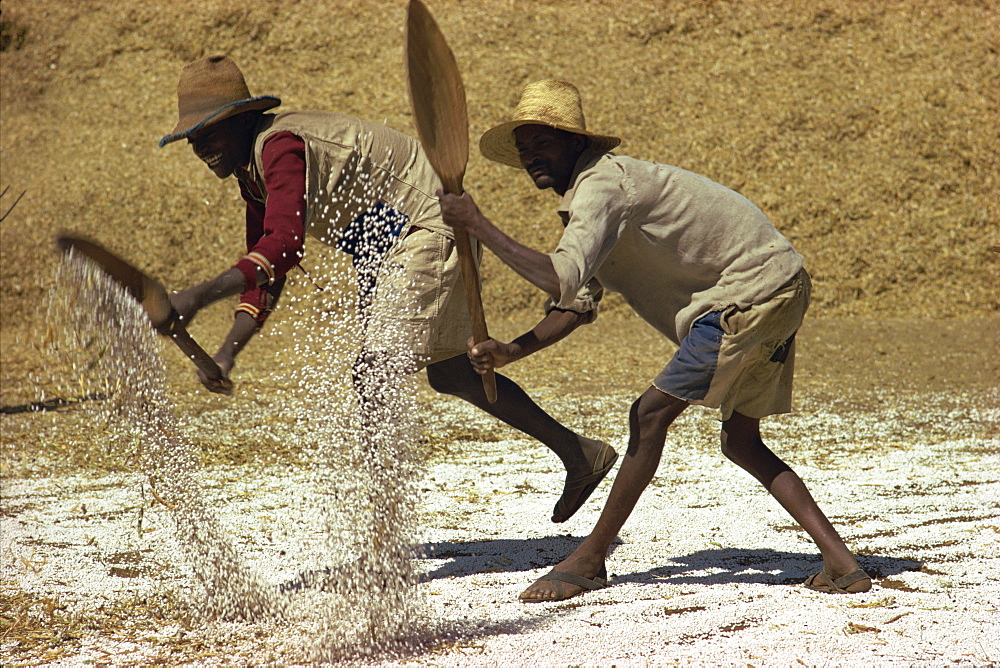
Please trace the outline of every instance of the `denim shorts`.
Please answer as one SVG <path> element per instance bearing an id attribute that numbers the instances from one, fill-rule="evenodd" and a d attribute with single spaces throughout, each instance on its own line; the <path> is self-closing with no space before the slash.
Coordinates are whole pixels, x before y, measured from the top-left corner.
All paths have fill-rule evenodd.
<path id="1" fill-rule="evenodd" d="M 652 384 L 660 390 L 692 404 L 721 409 L 721 419 L 727 420 L 734 410 L 751 418 L 790 412 L 795 351 L 795 337 L 809 304 L 811 285 L 807 271 L 801 270 L 791 281 L 760 304 L 741 309 L 734 307 L 709 313 L 695 321 L 673 357 Z"/>

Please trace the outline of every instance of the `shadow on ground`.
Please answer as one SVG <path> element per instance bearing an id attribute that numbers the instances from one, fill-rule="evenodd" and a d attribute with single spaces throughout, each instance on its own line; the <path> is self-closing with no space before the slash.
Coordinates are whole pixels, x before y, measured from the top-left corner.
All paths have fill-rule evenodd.
<path id="1" fill-rule="evenodd" d="M 823 567 L 816 554 L 762 549 L 721 548 L 699 551 L 667 559 L 662 567 L 627 574 L 611 573 L 613 583 L 656 583 L 713 585 L 718 584 L 765 584 L 784 585 L 801 583 L 805 578 Z M 489 541 L 446 541 L 425 545 L 423 559 L 449 559 L 423 576 L 425 580 L 449 577 L 458 577 L 478 573 L 526 571 L 550 566 L 564 559 L 584 538 L 574 536 L 553 536 L 541 538 L 517 539 L 501 539 Z M 922 562 L 892 557 L 861 556 L 858 563 L 876 580 L 910 571 L 921 571 Z M 623 543 L 619 540 L 613 545 L 612 550 Z"/>
<path id="2" fill-rule="evenodd" d="M 422 559 L 433 560 L 450 559 L 446 563 L 439 565 L 424 576 L 426 580 L 448 577 L 457 577 L 477 573 L 502 572 L 517 572 L 552 566 L 570 554 L 585 537 L 582 536 L 559 535 L 538 538 L 485 540 L 481 541 L 445 541 L 426 544 L 421 551 Z M 612 546 L 612 552 L 623 542 L 616 539 Z"/>
<path id="3" fill-rule="evenodd" d="M 638 583 L 667 582 L 673 584 L 767 584 L 784 585 L 801 583 L 805 578 L 823 568 L 815 553 L 792 552 L 763 549 L 720 548 L 709 550 L 703 550 L 671 558 L 668 565 L 646 571 L 612 576 L 615 583 L 633 582 Z M 859 565 L 876 580 L 909 571 L 921 571 L 922 562 L 891 557 L 860 556 Z"/>

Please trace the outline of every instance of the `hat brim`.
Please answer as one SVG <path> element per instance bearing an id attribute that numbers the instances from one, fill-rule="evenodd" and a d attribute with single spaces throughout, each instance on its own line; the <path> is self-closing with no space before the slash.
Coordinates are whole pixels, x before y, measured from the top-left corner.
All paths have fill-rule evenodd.
<path id="1" fill-rule="evenodd" d="M 602 135 L 579 129 L 535 120 L 516 120 L 503 123 L 492 128 L 482 135 L 479 142 L 480 151 L 484 157 L 496 162 L 517 168 L 523 168 L 515 144 L 514 131 L 519 127 L 526 125 L 541 125 L 588 137 L 589 141 L 589 146 L 592 150 L 602 153 L 610 151 L 621 143 L 621 138 L 609 135 Z"/>
<path id="2" fill-rule="evenodd" d="M 163 147 L 169 143 L 185 138 L 195 131 L 240 113 L 252 111 L 264 111 L 281 105 L 281 100 L 274 96 L 259 96 L 230 103 L 223 106 L 199 120 L 194 121 L 190 118 L 182 118 L 178 123 L 173 132 L 163 137 L 159 142 L 159 147 Z"/>

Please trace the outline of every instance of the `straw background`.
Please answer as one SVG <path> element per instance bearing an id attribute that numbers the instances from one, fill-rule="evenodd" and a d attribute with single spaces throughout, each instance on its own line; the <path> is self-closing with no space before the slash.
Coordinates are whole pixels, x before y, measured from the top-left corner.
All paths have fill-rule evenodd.
<path id="1" fill-rule="evenodd" d="M 757 202 L 805 255 L 816 286 L 813 314 L 943 317 L 977 314 L 996 309 L 996 262 L 989 248 L 997 239 L 1000 140 L 997 11 L 995 2 L 651 2 L 485 1 L 429 3 L 459 62 L 467 92 L 472 150 L 466 183 L 488 215 L 518 238 L 544 250 L 554 245 L 560 231 L 551 192 L 537 192 L 524 173 L 487 162 L 476 150 L 481 132 L 509 117 L 525 82 L 548 77 L 569 79 L 581 89 L 590 128 L 624 137 L 619 152 L 688 168 L 738 190 Z M 37 279 L 53 262 L 52 235 L 63 228 L 98 237 L 173 289 L 212 276 L 242 251 L 241 211 L 235 185 L 216 180 L 182 143 L 159 149 L 155 142 L 176 123 L 176 84 L 181 66 L 205 55 L 228 52 L 242 68 L 253 94 L 278 94 L 285 109 L 329 109 L 356 115 L 413 134 L 403 63 L 405 3 L 396 1 L 284 2 L 73 2 L 4 0 L 2 11 L 2 146 L 4 210 L 23 189 L 27 194 L 1 228 L 4 334 L 40 299 Z M 490 257 L 484 267 L 487 316 L 504 314 L 539 304 L 537 292 Z"/>

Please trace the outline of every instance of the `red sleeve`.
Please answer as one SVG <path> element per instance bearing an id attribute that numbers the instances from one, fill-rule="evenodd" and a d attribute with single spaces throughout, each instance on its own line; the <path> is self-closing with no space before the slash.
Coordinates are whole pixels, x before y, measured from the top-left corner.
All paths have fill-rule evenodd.
<path id="1" fill-rule="evenodd" d="M 265 204 L 257 197 L 255 186 L 248 184 L 242 179 L 238 179 L 241 195 L 246 204 L 246 245 L 247 251 L 252 250 L 264 233 Z"/>
<path id="2" fill-rule="evenodd" d="M 253 200 L 248 200 L 247 215 L 247 240 L 248 254 L 235 265 L 245 274 L 247 290 L 256 286 L 256 271 L 258 267 L 264 270 L 272 283 L 281 278 L 303 257 L 305 204 L 305 146 L 303 140 L 289 132 L 280 132 L 267 139 L 262 152 L 263 175 L 267 199 L 261 222 L 259 208 Z"/>
<path id="3" fill-rule="evenodd" d="M 235 265 L 245 276 L 246 289 L 236 310 L 248 312 L 262 325 L 280 293 L 285 274 L 300 261 L 303 255 L 305 206 L 305 146 L 302 139 L 289 132 L 279 132 L 269 138 L 264 145 L 262 155 L 263 174 L 266 191 L 266 205 L 258 201 L 248 189 L 254 186 L 241 183 L 241 193 L 247 204 L 246 215 L 246 238 L 248 254 Z M 263 286 L 256 286 L 257 268 L 262 268 L 271 280 Z"/>

